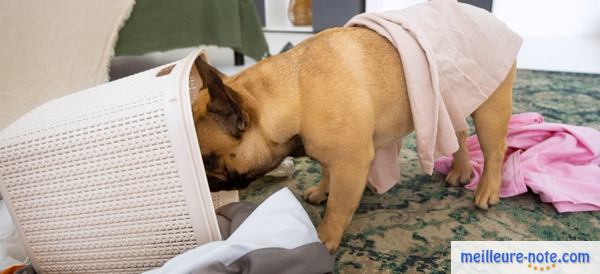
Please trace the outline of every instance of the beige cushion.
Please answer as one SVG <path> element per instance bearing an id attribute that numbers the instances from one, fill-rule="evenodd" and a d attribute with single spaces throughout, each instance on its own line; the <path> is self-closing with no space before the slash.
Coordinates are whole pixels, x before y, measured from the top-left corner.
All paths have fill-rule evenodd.
<path id="1" fill-rule="evenodd" d="M 120 27 L 129 15 L 134 4 L 134 0 L 106 1 L 82 0 L 25 1 L 9 0 L 0 0 L 0 59 L 0 129 L 35 107 L 49 100 L 108 81 L 108 68 Z"/>

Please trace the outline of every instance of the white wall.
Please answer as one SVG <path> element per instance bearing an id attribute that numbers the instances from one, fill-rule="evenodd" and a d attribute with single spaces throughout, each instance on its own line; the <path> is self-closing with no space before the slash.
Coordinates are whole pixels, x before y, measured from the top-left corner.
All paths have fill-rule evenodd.
<path id="1" fill-rule="evenodd" d="M 494 14 L 511 28 L 524 37 L 524 42 L 518 57 L 518 66 L 522 68 L 561 71 L 600 73 L 600 0 L 494 0 L 492 10 Z"/>
<path id="2" fill-rule="evenodd" d="M 600 73 L 600 0 L 493 0 L 492 13 L 525 39 L 518 57 L 518 68 L 545 70 Z M 425 0 L 367 0 L 366 7 L 368 12 L 374 12 L 401 8 L 427 1 Z"/>
<path id="3" fill-rule="evenodd" d="M 503 21 L 515 31 L 524 36 L 536 36 L 555 37 L 559 36 L 568 37 L 600 37 L 600 0 L 493 0 L 493 14 Z"/>
<path id="4" fill-rule="evenodd" d="M 420 3 L 427 1 L 425 0 L 366 0 L 366 12 L 376 12 L 390 10 L 395 10 L 404 8 Z"/>

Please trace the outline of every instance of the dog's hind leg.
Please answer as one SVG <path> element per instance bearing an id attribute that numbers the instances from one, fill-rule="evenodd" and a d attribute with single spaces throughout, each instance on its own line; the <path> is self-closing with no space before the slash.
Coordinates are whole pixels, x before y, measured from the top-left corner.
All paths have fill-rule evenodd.
<path id="1" fill-rule="evenodd" d="M 303 198 L 307 200 L 311 204 L 318 205 L 324 202 L 327 198 L 327 194 L 329 191 L 329 171 L 327 167 L 321 164 L 322 170 L 322 174 L 320 182 L 317 186 L 313 186 L 307 189 L 303 194 Z"/>
<path id="2" fill-rule="evenodd" d="M 445 179 L 448 185 L 452 186 L 456 186 L 463 185 L 469 182 L 472 174 L 472 168 L 471 164 L 469 160 L 468 150 L 466 142 L 467 136 L 467 131 L 460 131 L 456 133 L 459 144 L 459 150 L 453 154 L 453 161 L 452 168 L 448 174 Z"/>
<path id="3" fill-rule="evenodd" d="M 506 149 L 506 144 L 505 140 L 508 128 L 508 122 L 512 113 L 512 87 L 515 75 L 515 67 L 513 66 L 506 78 L 497 89 L 473 114 L 474 123 L 479 141 L 484 157 L 484 168 L 482 176 L 475 193 L 474 202 L 477 207 L 484 209 L 499 203 L 499 196 L 501 184 L 501 174 L 504 156 Z"/>

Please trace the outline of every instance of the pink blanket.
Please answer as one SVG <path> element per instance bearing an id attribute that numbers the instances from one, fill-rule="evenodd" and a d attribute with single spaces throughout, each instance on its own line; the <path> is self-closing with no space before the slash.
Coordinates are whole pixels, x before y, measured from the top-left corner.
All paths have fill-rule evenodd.
<path id="1" fill-rule="evenodd" d="M 588 211 L 600 210 L 600 132 L 591 128 L 553 123 L 544 123 L 542 116 L 536 113 L 514 114 L 510 121 L 507 139 L 508 149 L 504 160 L 501 197 L 511 197 L 527 192 L 527 188 L 538 194 L 543 202 L 552 203 L 559 212 Z M 469 154 L 475 175 L 465 187 L 471 190 L 475 190 L 479 182 L 483 169 L 483 155 L 476 136 L 472 136 L 467 139 Z M 448 173 L 452 165 L 452 157 L 443 157 L 435 162 L 435 169 L 443 173 Z"/>
<path id="2" fill-rule="evenodd" d="M 487 11 L 452 0 L 433 0 L 403 10 L 380 13 L 368 13 L 357 15 L 348 22 L 345 26 L 364 26 L 387 38 L 399 51 L 404 72 L 415 127 L 417 150 L 423 172 L 432 174 L 434 161 L 437 157 L 450 154 L 458 150 L 458 143 L 455 132 L 467 129 L 466 118 L 491 95 L 505 78 L 515 61 L 522 39 Z M 378 149 L 369 176 L 369 184 L 380 194 L 390 189 L 400 178 L 398 159 L 399 144 L 393 144 L 386 148 Z"/>

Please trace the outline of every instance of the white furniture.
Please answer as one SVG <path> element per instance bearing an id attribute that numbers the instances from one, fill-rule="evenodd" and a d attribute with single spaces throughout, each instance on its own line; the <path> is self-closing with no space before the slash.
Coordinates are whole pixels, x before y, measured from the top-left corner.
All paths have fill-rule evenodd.
<path id="1" fill-rule="evenodd" d="M 269 46 L 269 52 L 273 55 L 278 54 L 280 50 L 284 47 L 286 43 L 290 42 L 294 45 L 296 45 L 305 39 L 313 35 L 313 30 L 312 26 L 295 26 L 288 20 L 288 12 L 289 0 L 265 0 L 265 26 L 263 29 L 265 33 L 265 37 Z"/>

